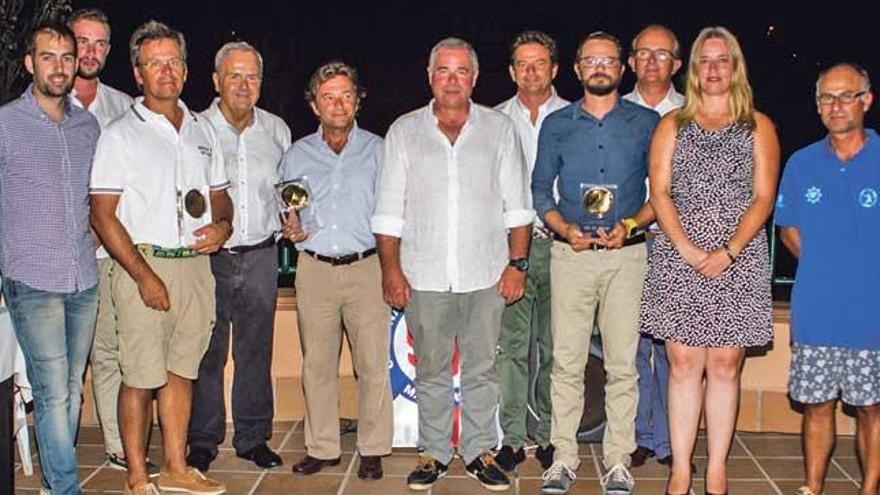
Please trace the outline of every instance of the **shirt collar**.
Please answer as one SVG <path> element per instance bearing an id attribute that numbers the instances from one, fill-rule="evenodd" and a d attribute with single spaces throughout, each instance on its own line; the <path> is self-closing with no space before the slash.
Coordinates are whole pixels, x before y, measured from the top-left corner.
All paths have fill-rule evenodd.
<path id="1" fill-rule="evenodd" d="M 103 88 L 103 84 L 98 78 L 97 83 L 96 94 L 95 99 L 92 103 L 93 106 L 98 105 L 104 90 Z M 71 89 L 70 96 L 71 102 L 75 105 L 84 108 L 84 107 L 78 97 L 78 94 L 74 85 Z"/>
<path id="2" fill-rule="evenodd" d="M 359 129 L 356 118 L 353 122 L 352 128 L 349 130 L 348 137 L 346 144 L 343 148 L 343 151 L 348 148 L 350 144 L 356 142 Z M 315 134 L 317 139 L 329 150 L 329 145 L 324 141 L 323 136 L 323 127 L 319 124 Z"/>
<path id="3" fill-rule="evenodd" d="M 168 122 L 167 118 L 163 115 L 152 111 L 143 104 L 144 98 L 143 96 L 138 96 L 135 100 L 131 107 L 136 116 L 142 121 L 146 122 L 149 120 L 155 122 Z M 184 121 L 188 117 L 197 122 L 198 118 L 196 116 L 185 104 L 182 99 L 178 98 L 177 102 L 178 106 L 184 111 Z"/>
<path id="4" fill-rule="evenodd" d="M 548 99 L 538 107 L 538 112 L 539 115 L 546 113 L 548 107 L 555 102 L 558 97 L 555 87 L 551 85 L 550 89 L 551 93 Z M 518 108 L 523 112 L 530 113 L 529 109 L 525 105 L 521 100 L 518 93 L 513 96 L 514 104 Z"/>
<path id="5" fill-rule="evenodd" d="M 662 99 L 653 107 L 649 107 L 646 103 L 640 92 L 637 83 L 634 87 L 632 93 L 634 102 L 638 104 L 655 110 L 667 104 L 677 104 L 676 100 L 683 97 L 680 96 L 675 89 L 674 84 L 670 83 L 669 89 L 663 99 Z"/>
<path id="6" fill-rule="evenodd" d="M 439 120 L 433 112 L 433 108 L 435 101 L 433 97 L 424 109 L 425 118 L 435 127 L 439 125 Z M 465 125 L 466 127 L 473 126 L 478 121 L 477 112 L 477 106 L 472 99 L 469 99 L 469 104 L 468 117 Z"/>
<path id="7" fill-rule="evenodd" d="M 585 118 L 597 122 L 601 121 L 591 114 L 584 110 L 583 105 L 584 97 L 581 98 L 572 103 L 573 108 L 572 115 L 572 119 L 576 120 L 580 118 Z M 608 119 L 609 117 L 613 118 L 618 112 L 626 110 L 622 103 L 622 98 L 618 93 L 614 106 L 602 119 L 603 121 Z"/>
<path id="8" fill-rule="evenodd" d="M 239 134 L 238 129 L 233 126 L 226 118 L 219 107 L 221 99 L 218 95 L 203 113 L 206 117 L 210 121 L 214 124 L 215 128 L 220 128 L 226 126 L 233 130 L 237 134 Z M 240 133 L 243 134 L 253 128 L 257 128 L 260 124 L 260 113 L 255 105 L 252 110 L 253 114 L 253 121 Z"/>

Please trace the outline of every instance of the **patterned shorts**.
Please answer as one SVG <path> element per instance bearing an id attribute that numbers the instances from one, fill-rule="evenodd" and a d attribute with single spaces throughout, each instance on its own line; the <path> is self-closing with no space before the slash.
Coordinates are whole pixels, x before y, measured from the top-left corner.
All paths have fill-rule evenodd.
<path id="1" fill-rule="evenodd" d="M 792 360 L 789 384 L 789 393 L 793 400 L 808 404 L 818 404 L 840 397 L 844 403 L 854 406 L 864 406 L 880 403 L 880 350 L 870 350 L 793 344 Z"/>

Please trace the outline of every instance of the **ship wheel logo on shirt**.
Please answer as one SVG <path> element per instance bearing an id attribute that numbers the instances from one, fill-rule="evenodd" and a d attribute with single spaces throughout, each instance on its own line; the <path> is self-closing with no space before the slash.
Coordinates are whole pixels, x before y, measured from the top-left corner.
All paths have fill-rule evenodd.
<path id="1" fill-rule="evenodd" d="M 878 194 L 876 190 L 872 188 L 865 188 L 860 191 L 858 196 L 859 204 L 865 208 L 869 208 L 873 207 L 877 204 L 878 200 Z"/>
<path id="2" fill-rule="evenodd" d="M 822 193 L 820 188 L 814 186 L 807 189 L 805 195 L 806 201 L 811 204 L 815 204 L 819 202 L 822 197 Z"/>

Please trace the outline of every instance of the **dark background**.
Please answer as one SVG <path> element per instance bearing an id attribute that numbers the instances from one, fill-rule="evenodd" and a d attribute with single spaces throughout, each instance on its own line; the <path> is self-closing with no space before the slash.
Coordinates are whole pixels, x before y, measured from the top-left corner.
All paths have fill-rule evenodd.
<path id="1" fill-rule="evenodd" d="M 74 2 L 74 7 L 97 6 L 108 12 L 113 30 L 113 46 L 102 80 L 132 94 L 137 94 L 128 59 L 127 38 L 140 23 L 152 18 L 165 22 L 187 35 L 189 78 L 182 98 L 194 110 L 203 110 L 215 96 L 210 79 L 215 51 L 226 41 L 242 39 L 261 50 L 265 61 L 263 92 L 260 106 L 285 118 L 296 139 L 314 131 L 318 125 L 302 96 L 312 70 L 329 59 L 341 59 L 357 67 L 368 94 L 358 119 L 359 125 L 382 136 L 396 116 L 425 104 L 430 97 L 425 70 L 430 47 L 445 36 L 456 35 L 471 42 L 479 54 L 480 73 L 473 99 L 490 106 L 510 97 L 515 89 L 507 73 L 508 45 L 515 34 L 526 29 L 541 29 L 557 39 L 560 49 L 560 70 L 555 84 L 561 96 L 574 101 L 582 92 L 571 68 L 578 42 L 585 34 L 601 29 L 620 37 L 625 46 L 644 25 L 657 22 L 669 26 L 680 37 L 685 64 L 691 41 L 704 25 L 724 25 L 737 35 L 745 53 L 757 108 L 770 116 L 777 124 L 785 159 L 795 150 L 825 134 L 814 108 L 814 81 L 820 69 L 840 59 L 859 63 L 880 81 L 877 3 L 865 1 L 838 3 L 727 1 L 681 2 L 673 1 L 531 1 L 427 0 L 368 2 L 252 0 L 248 1 L 154 0 L 147 2 L 103 0 Z M 868 127 L 880 127 L 880 112 L 875 108 L 867 116 Z M 782 256 L 779 273 L 791 275 L 792 263 Z M 635 81 L 628 71 L 620 89 L 627 93 Z M 679 76 L 675 86 L 684 87 Z"/>

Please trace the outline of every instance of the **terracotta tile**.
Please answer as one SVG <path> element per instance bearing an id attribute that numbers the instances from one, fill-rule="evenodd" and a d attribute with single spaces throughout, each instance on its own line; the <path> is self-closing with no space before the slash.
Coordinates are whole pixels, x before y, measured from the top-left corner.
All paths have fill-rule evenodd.
<path id="1" fill-rule="evenodd" d="M 748 480 L 761 479 L 766 478 L 758 466 L 751 458 L 729 458 L 727 464 L 727 470 L 729 479 L 744 479 Z M 703 479 L 705 474 L 708 458 L 695 458 L 694 463 L 696 467 L 696 472 L 693 479 Z"/>
<path id="2" fill-rule="evenodd" d="M 431 495 L 485 495 L 487 492 L 478 482 L 468 477 L 451 477 L 447 477 L 438 481 L 431 489 Z M 509 490 L 501 493 L 512 493 Z"/>
<path id="3" fill-rule="evenodd" d="M 758 409 L 758 398 L 759 392 L 752 390 L 742 390 L 740 396 L 740 403 L 736 427 L 739 431 L 760 431 L 760 412 Z"/>
<path id="4" fill-rule="evenodd" d="M 303 395 L 300 377 L 278 377 L 275 381 L 275 417 L 280 420 L 289 420 L 302 418 L 304 413 L 303 406 Z"/>
<path id="5" fill-rule="evenodd" d="M 862 474 L 861 467 L 857 458 L 851 457 L 847 457 L 843 458 L 834 456 L 836 457 L 832 460 L 838 464 L 836 465 L 840 468 L 853 479 L 858 480 L 862 480 Z"/>
<path id="6" fill-rule="evenodd" d="M 767 472 L 770 477 L 774 479 L 789 479 L 800 480 L 804 479 L 804 471 L 802 459 L 798 458 L 794 459 L 780 459 L 766 458 L 760 460 L 762 466 Z M 829 465 L 826 477 L 827 480 L 845 480 L 846 478 L 838 468 L 833 465 Z"/>
<path id="7" fill-rule="evenodd" d="M 14 482 L 16 489 L 41 489 L 41 477 L 39 467 L 35 465 L 33 475 L 31 476 L 27 476 L 21 471 L 17 471 L 15 474 L 15 480 Z M 93 468 L 78 468 L 78 478 L 81 482 L 98 469 Z"/>
<path id="8" fill-rule="evenodd" d="M 384 478 L 380 480 L 361 480 L 357 478 L 356 474 L 352 474 L 349 478 L 345 489 L 343 493 L 347 495 L 413 495 L 407 486 L 405 477 L 395 476 L 389 476 L 387 470 Z"/>
<path id="9" fill-rule="evenodd" d="M 103 445 L 98 446 L 78 446 L 76 449 L 76 455 L 79 467 L 100 467 L 106 462 L 107 458 Z"/>
<path id="10" fill-rule="evenodd" d="M 348 454 L 342 454 L 340 465 L 325 468 L 319 473 L 323 475 L 338 474 L 344 474 L 347 470 L 352 459 L 352 455 Z M 290 473 L 290 468 L 304 457 L 306 453 L 300 452 L 281 452 L 281 456 L 286 467 L 285 471 Z"/>
<path id="11" fill-rule="evenodd" d="M 707 457 L 707 440 L 705 436 L 698 436 L 693 455 L 696 457 Z M 729 456 L 732 457 L 747 457 L 748 455 L 734 437 L 731 446 Z"/>
<path id="12" fill-rule="evenodd" d="M 103 435 L 101 429 L 97 426 L 85 426 L 81 425 L 79 429 L 77 441 L 77 446 L 86 445 L 103 445 Z"/>
<path id="13" fill-rule="evenodd" d="M 267 443 L 270 449 L 275 450 L 279 448 L 287 433 L 286 431 L 273 430 L 271 438 Z M 226 431 L 223 443 L 219 444 L 219 448 L 226 449 L 234 449 L 233 443 L 234 437 L 234 431 L 230 429 Z"/>
<path id="14" fill-rule="evenodd" d="M 836 441 L 836 446 L 834 454 L 835 457 L 853 457 L 857 456 L 855 438 L 852 436 L 841 436 L 839 435 Z"/>
<path id="15" fill-rule="evenodd" d="M 83 487 L 85 490 L 102 492 L 109 491 L 122 491 L 126 481 L 126 471 L 111 469 L 106 467 L 99 470 L 96 475 L 87 482 Z"/>
<path id="16" fill-rule="evenodd" d="M 858 486 L 850 481 L 841 481 L 827 480 L 824 487 L 823 495 L 856 495 L 858 492 Z M 804 483 L 800 481 L 777 481 L 777 484 L 784 494 L 794 493 Z"/>
<path id="17" fill-rule="evenodd" d="M 232 473 L 218 472 L 212 469 L 210 473 L 208 473 L 208 477 L 224 483 L 226 486 L 226 494 L 247 494 L 253 488 L 260 477 L 260 473 Z"/>
<path id="18" fill-rule="evenodd" d="M 396 451 L 390 456 L 384 457 L 382 461 L 384 473 L 389 476 L 407 476 L 416 466 L 418 457 L 417 455 L 398 453 Z"/>
<path id="19" fill-rule="evenodd" d="M 344 477 L 338 475 L 327 475 L 297 476 L 289 473 L 269 473 L 264 477 L 255 490 L 253 494 L 268 495 L 280 494 L 291 495 L 332 495 L 337 493 Z"/>
<path id="20" fill-rule="evenodd" d="M 661 464 L 657 462 L 656 458 L 649 459 L 643 466 L 630 469 L 631 474 L 637 479 L 643 479 L 647 478 L 654 479 L 666 479 L 669 474 L 669 467 Z"/>
<path id="21" fill-rule="evenodd" d="M 792 409 L 791 404 L 786 393 L 780 392 L 774 392 L 766 391 L 762 393 L 761 422 L 761 429 L 765 432 L 796 433 L 800 433 L 802 418 L 801 414 Z"/>
<path id="22" fill-rule="evenodd" d="M 755 457 L 798 457 L 802 455 L 802 448 L 800 435 L 751 435 L 740 437 Z"/>
<path id="23" fill-rule="evenodd" d="M 601 495 L 602 491 L 598 481 L 594 479 L 579 479 L 571 486 L 568 495 Z M 542 479 L 521 479 L 519 482 L 519 493 L 524 494 L 535 494 L 541 492 Z M 653 493 L 639 491 L 636 493 Z M 434 493 L 437 493 L 435 489 Z"/>
<path id="24" fill-rule="evenodd" d="M 749 481 L 737 481 L 733 480 L 728 482 L 728 493 L 733 494 L 764 495 L 775 495 L 777 494 L 770 482 L 761 480 Z M 703 494 L 704 486 L 703 481 L 695 481 L 692 488 L 694 494 Z M 782 491 L 785 494 L 793 493 L 794 490 L 788 491 Z"/>
<path id="25" fill-rule="evenodd" d="M 223 449 L 218 452 L 218 455 L 211 464 L 211 472 L 218 471 L 242 471 L 259 472 L 263 470 L 250 461 L 237 457 L 233 450 Z"/>
<path id="26" fill-rule="evenodd" d="M 847 435 L 851 435 L 856 433 L 856 420 L 854 417 L 850 416 L 841 410 L 838 410 L 836 416 L 836 429 L 838 434 Z"/>
<path id="27" fill-rule="evenodd" d="M 290 451 L 305 452 L 304 439 L 304 433 L 301 431 L 297 432 L 289 433 L 289 437 L 286 433 L 286 440 L 281 446 L 281 451 Z"/>

